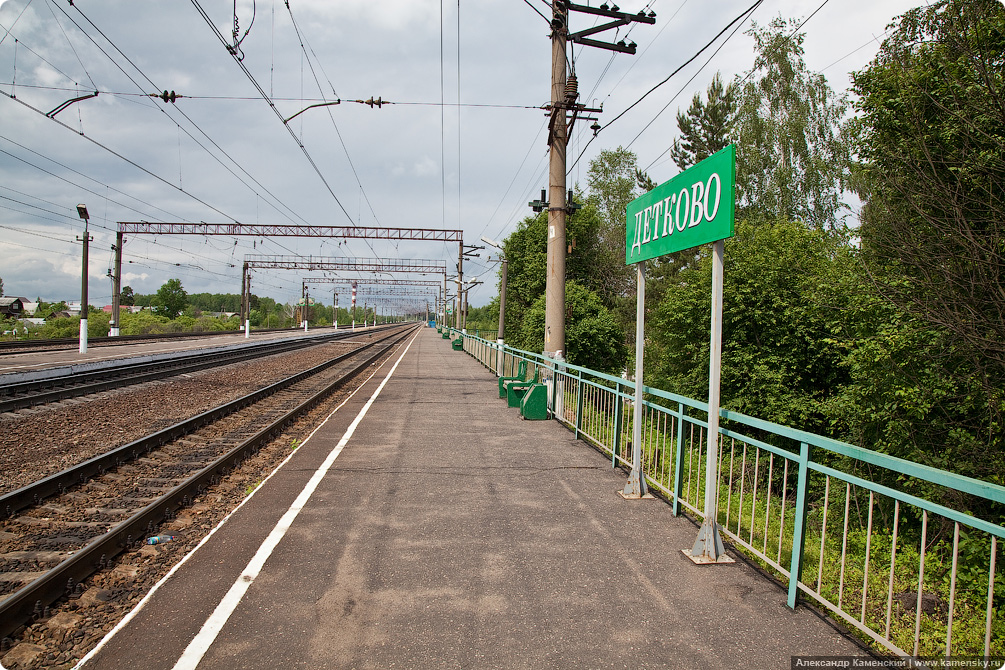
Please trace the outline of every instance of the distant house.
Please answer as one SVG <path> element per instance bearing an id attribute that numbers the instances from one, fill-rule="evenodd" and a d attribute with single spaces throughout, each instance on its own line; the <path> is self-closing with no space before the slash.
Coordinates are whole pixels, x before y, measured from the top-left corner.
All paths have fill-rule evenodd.
<path id="1" fill-rule="evenodd" d="M 60 318 L 69 318 L 73 316 L 69 311 L 65 311 L 51 312 L 46 318 L 46 320 L 50 320 Z"/>
<path id="2" fill-rule="evenodd" d="M 143 310 L 143 306 L 120 305 L 120 312 L 138 313 Z M 101 308 L 104 313 L 112 313 L 113 309 L 113 305 L 106 305 Z"/>
<path id="3" fill-rule="evenodd" d="M 15 297 L 0 297 L 0 317 L 8 317 L 21 318 L 24 313 L 24 305 L 21 298 Z"/>

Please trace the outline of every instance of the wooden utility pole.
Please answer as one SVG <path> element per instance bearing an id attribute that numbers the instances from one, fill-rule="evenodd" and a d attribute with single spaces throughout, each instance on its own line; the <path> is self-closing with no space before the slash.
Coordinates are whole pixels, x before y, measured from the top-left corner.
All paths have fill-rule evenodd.
<path id="1" fill-rule="evenodd" d="M 568 32 L 568 10 L 563 1 L 554 1 L 553 6 L 552 35 L 551 102 L 549 175 L 547 261 L 544 354 L 553 358 L 563 358 L 565 349 L 565 279 L 566 253 L 566 210 L 564 206 L 566 186 L 566 150 L 567 146 L 566 97 L 566 48 Z"/>
<path id="2" fill-rule="evenodd" d="M 566 66 L 567 61 L 566 50 L 568 42 L 634 55 L 637 45 L 622 40 L 616 44 L 602 42 L 586 37 L 634 22 L 655 24 L 654 12 L 633 14 L 620 12 L 616 6 L 612 10 L 605 4 L 598 8 L 575 4 L 566 0 L 553 0 L 552 39 L 551 101 L 548 143 L 550 147 L 548 202 L 539 201 L 531 204 L 536 209 L 546 207 L 548 211 L 546 299 L 544 354 L 553 358 L 565 358 L 565 274 L 567 249 L 566 232 L 566 216 L 574 207 L 570 193 L 566 192 L 566 154 L 569 133 L 577 118 L 596 121 L 593 117 L 581 116 L 583 112 L 599 113 L 601 109 L 591 109 L 577 103 L 578 93 L 574 72 L 567 79 Z M 574 33 L 569 33 L 569 16 L 572 11 L 613 19 L 607 23 Z M 571 120 L 566 119 L 568 112 L 572 113 Z"/>

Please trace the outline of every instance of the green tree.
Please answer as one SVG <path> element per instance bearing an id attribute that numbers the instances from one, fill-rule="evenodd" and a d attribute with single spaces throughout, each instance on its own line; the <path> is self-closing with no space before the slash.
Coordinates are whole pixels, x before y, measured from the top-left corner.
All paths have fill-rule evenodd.
<path id="1" fill-rule="evenodd" d="M 170 279 L 163 284 L 157 292 L 153 301 L 154 311 L 157 315 L 166 317 L 169 319 L 175 319 L 187 306 L 187 295 L 179 279 Z"/>
<path id="2" fill-rule="evenodd" d="M 950 348 L 938 358 L 948 363 L 941 372 L 979 378 L 990 413 L 1001 415 L 1005 383 L 1005 59 L 1005 8 L 994 0 L 943 0 L 905 13 L 894 26 L 876 58 L 853 78 L 861 124 L 859 152 L 863 162 L 861 178 L 855 182 L 864 201 L 861 229 L 865 262 L 882 295 L 926 325 L 953 337 L 939 336 Z M 966 357 L 967 365 L 962 367 L 956 356 Z"/>
<path id="3" fill-rule="evenodd" d="M 121 289 L 120 294 L 120 304 L 122 305 L 131 306 L 135 305 L 135 296 L 134 291 L 131 286 L 126 286 Z"/>
<path id="4" fill-rule="evenodd" d="M 851 273 L 854 263 L 852 248 L 842 235 L 808 228 L 800 222 L 738 221 L 735 237 L 725 242 L 721 396 L 723 406 L 771 421 L 819 432 L 828 431 L 827 403 L 847 379 L 844 352 L 836 340 L 842 332 L 841 312 L 834 305 L 841 298 L 830 290 L 836 275 Z M 652 306 L 647 322 L 647 373 L 656 387 L 698 399 L 707 398 L 712 264 L 711 247 L 704 245 L 695 262 L 680 271 L 676 285 L 666 290 Z"/>
<path id="5" fill-rule="evenodd" d="M 506 341 L 513 346 L 532 351 L 541 351 L 543 347 L 544 327 L 542 320 L 537 334 L 524 324 L 529 311 L 545 292 L 547 262 L 547 216 L 543 213 L 524 219 L 503 244 L 509 266 L 507 286 L 506 319 Z M 616 261 L 604 250 L 600 235 L 604 223 L 595 205 L 589 202 L 567 218 L 567 234 L 571 251 L 567 258 L 566 271 L 567 290 L 574 283 L 591 294 L 606 311 L 616 297 L 610 286 L 605 284 L 604 278 L 610 275 L 602 268 Z M 584 312 L 572 309 L 570 299 L 567 294 L 566 343 L 567 360 L 572 361 L 570 333 L 575 327 L 575 322 Z M 624 328 L 616 318 L 614 323 L 618 324 L 617 342 L 624 342 Z M 623 233 L 621 234 L 621 257 L 616 260 L 623 268 Z M 578 349 L 585 351 L 585 344 Z"/>
<path id="6" fill-rule="evenodd" d="M 701 97 L 697 92 L 694 96 L 691 105 L 686 113 L 677 112 L 677 122 L 680 136 L 674 140 L 671 150 L 671 156 L 678 168 L 682 171 L 709 157 L 727 146 L 734 141 L 734 128 L 736 112 L 736 99 L 737 83 L 724 84 L 718 71 L 707 88 L 706 102 L 702 102 Z"/>
<path id="7" fill-rule="evenodd" d="M 767 220 L 799 220 L 815 228 L 831 228 L 839 226 L 839 214 L 845 207 L 841 200 L 850 163 L 850 142 L 840 123 L 847 107 L 845 101 L 837 98 L 822 75 L 809 72 L 803 60 L 804 33 L 795 33 L 795 22 L 776 18 L 765 29 L 754 25 L 747 33 L 755 39 L 756 59 L 739 93 L 739 103 L 735 120 L 738 145 L 737 160 L 737 203 L 747 215 L 759 216 Z"/>
<path id="8" fill-rule="evenodd" d="M 623 330 L 618 324 L 613 313 L 606 308 L 597 294 L 570 280 L 566 285 L 566 305 L 567 313 L 566 336 L 566 360 L 571 364 L 610 374 L 620 374 L 624 369 L 627 358 L 627 350 L 623 343 Z M 541 295 L 526 312 L 522 326 L 522 341 L 533 342 L 532 350 L 541 351 L 544 346 L 545 296 Z"/>
<path id="9" fill-rule="evenodd" d="M 48 318 L 49 315 L 55 313 L 68 310 L 68 306 L 65 301 L 61 301 L 50 303 L 44 301 L 41 297 L 36 297 L 36 305 L 35 316 L 41 318 Z"/>
<path id="10" fill-rule="evenodd" d="M 636 184 L 637 155 L 621 147 L 611 151 L 606 149 L 590 162 L 587 178 L 588 188 L 587 206 L 592 207 L 598 219 L 595 237 L 595 264 L 589 277 L 582 280 L 584 284 L 600 294 L 608 307 L 617 307 L 620 298 L 631 294 L 634 283 L 632 270 L 624 264 L 625 250 L 625 213 L 627 204 L 639 195 L 640 191 Z"/>

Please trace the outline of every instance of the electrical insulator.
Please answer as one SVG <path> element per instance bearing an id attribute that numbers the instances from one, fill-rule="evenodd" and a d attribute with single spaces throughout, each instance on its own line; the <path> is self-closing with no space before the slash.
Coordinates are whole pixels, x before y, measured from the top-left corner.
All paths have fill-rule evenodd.
<path id="1" fill-rule="evenodd" d="M 565 97 L 567 102 L 573 103 L 578 97 L 578 80 L 575 74 L 570 74 L 567 79 L 565 90 Z"/>

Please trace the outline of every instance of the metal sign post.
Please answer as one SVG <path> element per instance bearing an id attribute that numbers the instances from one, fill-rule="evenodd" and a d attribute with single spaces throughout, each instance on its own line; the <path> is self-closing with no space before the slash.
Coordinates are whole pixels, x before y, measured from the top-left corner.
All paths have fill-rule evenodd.
<path id="1" fill-rule="evenodd" d="M 637 265 L 637 309 L 636 340 L 635 381 L 635 396 L 633 410 L 632 469 L 624 489 L 620 494 L 627 499 L 638 499 L 644 497 L 652 497 L 648 492 L 644 476 L 641 471 L 641 456 L 642 426 L 644 421 L 643 402 L 644 313 L 645 309 L 645 261 L 640 261 Z"/>
<path id="2" fill-rule="evenodd" d="M 692 549 L 683 552 L 696 563 L 714 563 L 733 562 L 724 553 L 717 522 L 717 471 L 723 289 L 724 240 L 734 234 L 735 145 L 731 145 L 629 203 L 626 210 L 626 264 L 638 264 L 638 293 L 636 351 L 636 391 L 633 438 L 633 468 L 624 492 L 626 498 L 631 490 L 644 492 L 645 480 L 640 461 L 642 410 L 642 380 L 644 309 L 644 262 L 656 257 L 713 242 L 713 264 L 710 351 L 710 367 L 704 517 L 698 537 Z"/>
<path id="3" fill-rule="evenodd" d="M 714 563 L 730 563 L 734 560 L 726 556 L 717 523 L 717 486 L 721 361 L 721 341 L 723 305 L 724 241 L 719 240 L 713 243 L 712 295 L 710 349 L 710 363 L 707 437 L 706 470 L 704 508 L 704 519 L 697 538 L 690 552 L 683 551 L 693 562 L 701 564 Z"/>

